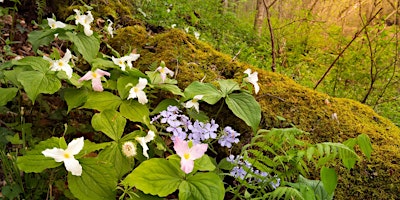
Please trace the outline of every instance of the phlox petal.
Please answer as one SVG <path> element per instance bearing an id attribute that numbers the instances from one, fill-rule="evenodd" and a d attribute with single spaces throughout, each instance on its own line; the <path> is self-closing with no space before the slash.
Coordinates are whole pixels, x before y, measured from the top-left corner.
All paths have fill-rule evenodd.
<path id="1" fill-rule="evenodd" d="M 60 162 L 64 161 L 65 157 L 64 156 L 64 150 L 59 148 L 55 148 L 51 149 L 47 149 L 43 151 L 42 150 L 42 154 L 46 157 L 50 157 L 54 159 L 55 159 L 56 162 Z"/>
<path id="2" fill-rule="evenodd" d="M 74 175 L 77 176 L 81 176 L 82 172 L 82 167 L 79 162 L 79 161 L 72 157 L 73 158 L 66 159 L 65 158 L 64 163 L 66 170 L 71 172 L 73 176 Z"/>

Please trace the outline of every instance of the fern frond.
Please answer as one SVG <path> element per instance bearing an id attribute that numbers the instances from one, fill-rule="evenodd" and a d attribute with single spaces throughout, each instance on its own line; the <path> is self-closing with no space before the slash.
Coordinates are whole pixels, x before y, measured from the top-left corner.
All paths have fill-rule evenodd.
<path id="1" fill-rule="evenodd" d="M 269 193 L 264 196 L 265 200 L 267 198 L 270 200 L 278 199 L 291 200 L 295 199 L 298 200 L 305 200 L 302 195 L 297 189 L 289 187 L 278 187 L 277 189 L 272 192 Z"/>

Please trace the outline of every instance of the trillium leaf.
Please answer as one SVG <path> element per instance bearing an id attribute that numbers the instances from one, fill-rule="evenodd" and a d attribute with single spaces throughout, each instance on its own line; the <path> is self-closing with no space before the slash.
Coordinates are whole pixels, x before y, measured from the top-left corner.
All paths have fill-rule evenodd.
<path id="1" fill-rule="evenodd" d="M 132 84 L 130 85 L 135 86 L 138 82 L 138 78 L 133 77 L 129 76 L 121 76 L 117 81 L 117 87 L 119 95 L 122 99 L 126 99 L 128 97 L 130 88 L 132 87 L 127 86 L 128 84 Z"/>
<path id="2" fill-rule="evenodd" d="M 46 149 L 60 148 L 59 143 L 60 139 L 55 137 L 51 138 L 41 142 L 35 146 L 32 150 L 28 151 L 27 152 L 26 154 L 17 158 L 17 165 L 22 171 L 29 172 L 34 172 L 38 173 L 48 168 L 54 168 L 59 166 L 63 164 L 63 162 L 57 162 L 53 159 L 55 158 L 45 157 L 42 153 L 42 151 Z"/>
<path id="3" fill-rule="evenodd" d="M 105 91 L 101 92 L 89 92 L 88 95 L 86 103 L 81 107 L 86 108 L 94 109 L 100 111 L 102 111 L 108 109 L 116 110 L 119 106 L 121 103 L 121 99 L 117 96 L 112 94 L 112 93 Z"/>
<path id="4" fill-rule="evenodd" d="M 173 99 L 165 99 L 163 100 L 162 100 L 150 114 L 150 115 L 154 115 L 159 113 L 167 109 L 169 105 L 174 106 L 179 106 L 179 102 L 177 100 Z"/>
<path id="5" fill-rule="evenodd" d="M 42 72 L 34 71 L 26 71 L 20 73 L 17 78 L 19 82 L 23 85 L 24 89 L 26 92 L 28 97 L 34 102 L 37 97 L 40 93 L 51 94 L 52 94 L 58 91 L 61 87 L 61 83 L 59 79 L 58 79 L 53 75 L 47 74 L 47 75 Z"/>
<path id="6" fill-rule="evenodd" d="M 100 43 L 98 39 L 93 35 L 91 36 L 87 36 L 83 33 L 78 33 L 76 34 L 71 32 L 67 32 L 65 33 L 70 41 L 73 42 L 77 49 L 82 55 L 84 59 L 90 63 L 95 59 L 100 48 Z"/>
<path id="7" fill-rule="evenodd" d="M 219 85 L 220 85 L 220 89 L 224 97 L 225 97 L 234 91 L 240 90 L 239 84 L 235 81 L 230 79 L 226 80 L 227 79 L 222 79 L 218 81 Z"/>
<path id="8" fill-rule="evenodd" d="M 83 170 L 81 176 L 75 176 L 70 173 L 68 175 L 68 186 L 71 192 L 76 198 L 84 200 L 101 199 L 115 199 L 116 197 L 117 178 L 111 164 L 96 158 L 83 158 L 79 160 Z"/>
<path id="9" fill-rule="evenodd" d="M 241 119 L 248 125 L 252 128 L 254 132 L 256 131 L 261 120 L 261 110 L 260 106 L 253 96 L 245 92 L 240 92 L 242 93 L 235 93 L 229 94 L 225 100 L 225 101 L 229 108 L 235 115 Z"/>
<path id="10" fill-rule="evenodd" d="M 161 84 L 159 85 L 155 85 L 155 88 L 159 88 L 159 89 L 167 91 L 172 93 L 173 94 L 181 96 L 184 96 L 184 94 L 178 86 L 170 84 Z"/>
<path id="11" fill-rule="evenodd" d="M 28 41 L 32 44 L 32 48 L 36 53 L 36 51 L 39 47 L 43 45 L 47 45 L 54 40 L 54 34 L 58 31 L 55 29 L 45 29 L 47 30 L 34 31 L 30 32 L 28 36 Z"/>
<path id="12" fill-rule="evenodd" d="M 186 99 L 190 99 L 197 95 L 203 95 L 203 98 L 200 100 L 207 102 L 207 103 L 212 105 L 218 102 L 223 96 L 223 95 L 216 87 L 209 83 L 202 83 L 197 81 L 192 83 L 186 88 L 184 92 Z"/>
<path id="13" fill-rule="evenodd" d="M 20 60 L 14 60 L 11 62 L 15 65 L 20 65 L 31 66 L 32 68 L 32 69 L 45 73 L 50 70 L 50 62 L 40 57 L 29 56 L 24 58 Z"/>
<path id="14" fill-rule="evenodd" d="M 116 173 L 117 178 L 120 179 L 127 173 L 132 170 L 134 162 L 133 158 L 130 159 L 125 156 L 122 152 L 122 144 L 120 143 L 115 142 L 111 142 L 111 145 L 106 148 L 99 153 L 99 159 L 108 161 L 109 162 L 113 164 L 113 169 Z"/>
<path id="15" fill-rule="evenodd" d="M 88 94 L 87 90 L 83 89 L 70 88 L 66 88 L 63 92 L 64 99 L 66 100 L 68 107 L 68 112 L 69 112 L 74 108 L 76 108 L 82 105 L 86 102 Z"/>
<path id="16" fill-rule="evenodd" d="M 184 200 L 194 200 L 192 199 L 201 200 L 205 200 L 209 199 L 218 200 L 224 200 L 225 190 L 223 182 L 218 175 L 212 172 L 208 172 L 204 173 L 197 173 L 193 176 L 189 177 L 179 185 L 179 199 Z"/>
<path id="17" fill-rule="evenodd" d="M 146 105 L 141 104 L 135 100 L 124 100 L 121 105 L 120 107 L 120 111 L 122 115 L 128 119 L 133 122 L 140 122 L 145 124 L 149 126 L 150 125 L 149 110 Z"/>
<path id="18" fill-rule="evenodd" d="M 212 162 L 211 158 L 207 155 L 203 155 L 202 157 L 196 160 L 195 159 L 195 163 L 193 171 L 199 170 L 200 171 L 212 171 L 216 169 L 216 167 L 214 163 Z"/>
<path id="19" fill-rule="evenodd" d="M 126 119 L 118 112 L 114 110 L 104 110 L 100 113 L 97 113 L 93 116 L 92 121 L 92 125 L 95 130 L 100 131 L 104 133 L 109 137 L 115 141 L 118 141 L 122 136 L 126 123 Z"/>
<path id="20" fill-rule="evenodd" d="M 16 95 L 18 91 L 18 89 L 16 88 L 0 88 L 0 106 L 6 105 L 8 101 L 11 101 Z"/>
<path id="21" fill-rule="evenodd" d="M 124 179 L 122 183 L 127 186 L 134 186 L 145 193 L 159 196 L 164 197 L 172 193 L 177 190 L 184 176 L 184 172 L 177 168 L 173 165 L 168 160 L 161 158 L 153 158 L 143 162 L 137 167 Z"/>

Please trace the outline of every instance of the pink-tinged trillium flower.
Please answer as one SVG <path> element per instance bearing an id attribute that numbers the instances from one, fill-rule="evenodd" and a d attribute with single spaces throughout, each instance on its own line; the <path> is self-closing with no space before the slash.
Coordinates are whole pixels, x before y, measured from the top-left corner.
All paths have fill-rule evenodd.
<path id="1" fill-rule="evenodd" d="M 181 168 L 186 174 L 187 174 L 193 171 L 194 165 L 194 160 L 201 158 L 205 153 L 207 151 L 208 145 L 209 144 L 195 144 L 190 141 L 189 142 L 182 140 L 178 137 L 175 137 L 174 142 L 174 150 L 176 151 L 177 155 L 181 157 L 181 162 L 180 160 Z"/>
<path id="2" fill-rule="evenodd" d="M 111 36 L 112 39 L 113 37 L 113 27 L 112 26 L 113 22 L 109 19 L 107 19 L 108 24 L 109 23 L 106 29 L 107 31 Z"/>
<path id="3" fill-rule="evenodd" d="M 132 157 L 136 155 L 136 147 L 132 142 L 128 141 L 129 142 L 125 142 L 122 146 L 122 150 L 123 154 L 127 157 Z"/>
<path id="4" fill-rule="evenodd" d="M 243 72 L 249 76 L 245 78 L 244 77 L 244 81 L 248 82 L 252 84 L 253 84 L 256 95 L 259 92 L 260 88 L 258 84 L 258 72 L 255 72 L 251 73 L 251 69 L 248 69 Z"/>
<path id="5" fill-rule="evenodd" d="M 187 101 L 184 105 L 185 108 L 189 108 L 194 107 L 198 113 L 199 111 L 199 105 L 198 101 L 202 99 L 203 97 L 203 95 L 198 95 L 194 96 L 192 100 Z"/>
<path id="6" fill-rule="evenodd" d="M 75 139 L 69 143 L 67 149 L 56 148 L 56 147 L 52 149 L 47 149 L 41 152 L 45 157 L 49 157 L 54 158 L 56 162 L 64 162 L 64 167 L 65 165 L 66 170 L 72 173 L 72 175 L 79 176 L 81 176 L 82 172 L 82 167 L 79 162 L 79 161 L 74 158 L 74 155 L 76 155 L 83 149 L 84 143 L 84 139 L 82 136 L 81 138 Z"/>
<path id="7" fill-rule="evenodd" d="M 155 133 L 154 132 L 150 130 L 149 132 L 148 130 L 148 134 L 144 137 L 137 137 L 136 139 L 142 147 L 143 151 L 143 155 L 148 158 L 149 158 L 147 151 L 150 149 L 148 148 L 147 143 L 153 140 L 155 136 Z"/>
<path id="8" fill-rule="evenodd" d="M 130 89 L 128 98 L 126 99 L 133 99 L 138 98 L 138 102 L 142 104 L 146 104 L 148 101 L 146 94 L 143 90 L 146 87 L 147 83 L 147 79 L 145 78 L 139 78 L 139 80 L 138 84 Z"/>
<path id="9" fill-rule="evenodd" d="M 62 22 L 58 21 L 55 21 L 55 20 L 51 18 L 47 18 L 48 22 L 48 26 L 49 25 L 51 29 L 62 28 L 66 27 L 66 24 Z"/>
<path id="10" fill-rule="evenodd" d="M 94 20 L 93 15 L 92 17 L 91 11 L 86 11 L 87 15 L 81 15 L 81 12 L 79 10 L 75 9 L 74 10 L 75 14 L 76 12 L 75 20 L 76 18 L 75 23 L 76 25 L 81 24 L 84 28 L 84 32 L 86 36 L 90 36 L 94 33 L 93 32 L 91 29 L 91 25 L 90 25 Z"/>
<path id="11" fill-rule="evenodd" d="M 64 57 L 58 60 L 53 60 L 45 56 L 43 56 L 43 58 L 51 63 L 51 68 L 49 68 L 53 71 L 63 71 L 67 74 L 68 78 L 71 78 L 72 76 L 73 71 L 71 66 L 68 64 L 70 60 L 72 57 L 72 55 L 69 49 L 68 48 L 64 56 Z"/>
<path id="12" fill-rule="evenodd" d="M 89 71 L 82 77 L 77 81 L 81 82 L 85 80 L 92 80 L 92 86 L 93 90 L 101 92 L 102 90 L 103 92 L 103 87 L 101 81 L 101 77 L 106 76 L 110 76 L 110 73 L 99 69 L 96 69 L 94 72 L 90 71 Z"/>
<path id="13" fill-rule="evenodd" d="M 171 77 L 174 75 L 174 72 L 166 67 L 165 68 L 165 63 L 164 66 L 160 66 L 155 70 L 159 72 L 160 72 L 161 77 L 163 82 L 164 82 L 167 76 L 168 73 Z"/>

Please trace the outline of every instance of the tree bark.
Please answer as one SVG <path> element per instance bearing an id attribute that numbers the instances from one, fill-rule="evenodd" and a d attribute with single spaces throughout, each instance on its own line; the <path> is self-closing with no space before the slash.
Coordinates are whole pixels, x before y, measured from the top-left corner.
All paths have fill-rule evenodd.
<path id="1" fill-rule="evenodd" d="M 266 13 L 266 6 L 264 6 L 264 4 L 263 0 L 257 0 L 257 12 L 254 23 L 254 29 L 259 37 L 261 37 L 262 33 L 262 27 Z"/>

